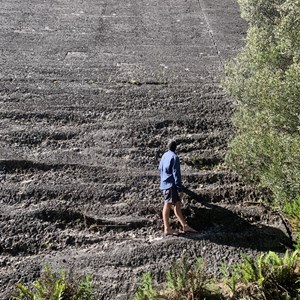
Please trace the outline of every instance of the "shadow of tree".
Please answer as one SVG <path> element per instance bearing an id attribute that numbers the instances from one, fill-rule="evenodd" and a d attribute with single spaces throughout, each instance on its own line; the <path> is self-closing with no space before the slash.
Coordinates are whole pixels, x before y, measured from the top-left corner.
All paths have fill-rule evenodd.
<path id="1" fill-rule="evenodd" d="M 185 192 L 189 199 L 195 200 L 198 205 L 191 205 L 186 209 L 184 209 L 184 214 L 188 223 L 200 233 L 193 234 L 185 234 L 186 238 L 197 240 L 205 238 L 216 244 L 221 244 L 235 247 L 248 248 L 260 251 L 267 251 L 284 252 L 288 249 L 293 248 L 291 239 L 280 229 L 272 226 L 267 226 L 259 223 L 259 220 L 254 220 L 254 224 L 248 221 L 234 212 L 218 205 L 203 201 L 199 195 L 185 187 Z M 200 202 L 201 207 L 198 206 Z"/>

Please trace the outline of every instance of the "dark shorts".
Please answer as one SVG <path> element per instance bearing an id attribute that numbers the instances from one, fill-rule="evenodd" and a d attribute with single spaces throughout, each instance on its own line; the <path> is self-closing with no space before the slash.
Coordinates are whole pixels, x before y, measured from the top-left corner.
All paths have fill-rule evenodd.
<path id="1" fill-rule="evenodd" d="M 180 201 L 179 195 L 177 190 L 176 186 L 174 186 L 170 188 L 162 191 L 163 193 L 163 198 L 165 203 L 175 204 L 176 202 Z"/>

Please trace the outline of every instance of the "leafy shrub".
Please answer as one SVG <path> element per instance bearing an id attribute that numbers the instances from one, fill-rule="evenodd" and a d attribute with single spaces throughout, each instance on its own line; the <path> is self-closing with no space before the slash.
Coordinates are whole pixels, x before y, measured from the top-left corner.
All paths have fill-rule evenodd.
<path id="1" fill-rule="evenodd" d="M 171 268 L 166 274 L 167 284 L 167 289 L 172 292 L 177 300 L 181 296 L 186 296 L 186 298 L 190 297 L 190 298 L 194 299 L 200 296 L 204 296 L 206 292 L 206 287 L 208 278 L 204 271 L 202 260 L 201 258 L 198 258 L 193 268 L 189 266 L 187 257 L 183 257 L 179 262 L 175 262 Z"/>
<path id="2" fill-rule="evenodd" d="M 47 264 L 43 273 L 43 274 L 32 283 L 32 289 L 20 283 L 17 283 L 17 290 L 15 294 L 12 298 L 14 300 L 92 300 L 94 299 L 93 295 L 92 280 L 91 276 L 88 275 L 78 280 L 71 279 L 66 273 L 65 271 L 62 271 L 58 274 L 53 273 Z"/>
<path id="3" fill-rule="evenodd" d="M 245 256 L 243 262 L 233 267 L 232 275 L 236 279 L 237 283 L 234 289 L 231 289 L 234 299 L 254 299 L 254 295 L 251 296 L 252 292 L 261 297 L 257 299 L 274 300 L 300 299 L 300 260 L 299 253 L 297 250 L 291 253 L 287 251 L 283 257 L 278 256 L 275 252 L 270 252 L 267 254 L 263 254 L 254 259 Z"/>
<path id="4" fill-rule="evenodd" d="M 219 291 L 209 277 L 205 272 L 201 257 L 197 259 L 194 265 L 191 266 L 188 262 L 187 257 L 182 257 L 180 261 L 174 263 L 168 272 L 166 272 L 166 279 L 165 288 L 157 291 L 153 288 L 152 277 L 150 273 L 145 273 L 139 286 L 134 296 L 134 300 L 158 300 L 162 299 L 177 300 L 182 299 L 180 300 L 213 299 L 221 299 Z"/>
<path id="5" fill-rule="evenodd" d="M 284 209 L 285 213 L 288 215 L 290 223 L 292 227 L 293 232 L 296 236 L 296 241 L 295 248 L 299 250 L 300 252 L 300 196 L 298 196 L 294 201 L 286 203 Z"/>
<path id="6" fill-rule="evenodd" d="M 134 296 L 134 300 L 153 300 L 157 299 L 157 292 L 153 287 L 153 281 L 152 276 L 150 272 L 146 272 L 148 273 L 143 274 L 142 279 L 136 292 Z"/>
<path id="7" fill-rule="evenodd" d="M 281 205 L 298 195 L 300 188 L 300 129 L 299 125 L 300 105 L 300 37 L 299 33 L 300 27 L 300 0 L 237 0 L 240 4 L 242 15 L 249 23 L 246 45 L 238 57 L 227 65 L 224 85 L 227 91 L 236 100 L 236 106 L 233 121 L 236 128 L 236 135 L 230 144 L 226 159 L 226 163 L 250 180 L 271 191 L 276 204 Z"/>
<path id="8" fill-rule="evenodd" d="M 207 300 L 211 299 L 252 300 L 300 300 L 300 260 L 299 251 L 295 250 L 294 252 L 287 251 L 284 255 L 280 256 L 274 252 L 270 252 L 261 255 L 255 258 L 251 258 L 244 256 L 243 262 L 234 265 L 229 269 L 223 264 L 223 278 L 212 280 L 206 273 L 201 259 L 199 257 L 194 265 L 189 265 L 187 257 L 183 257 L 180 261 L 174 263 L 170 269 L 166 274 L 165 288 L 158 290 L 154 290 L 152 277 L 150 273 L 144 274 L 140 285 L 135 295 L 134 300 L 160 300 L 164 299 L 173 300 Z"/>

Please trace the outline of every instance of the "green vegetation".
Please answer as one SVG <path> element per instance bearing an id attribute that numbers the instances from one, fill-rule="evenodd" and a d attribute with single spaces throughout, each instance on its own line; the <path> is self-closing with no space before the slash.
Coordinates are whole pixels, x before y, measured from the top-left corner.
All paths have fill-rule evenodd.
<path id="1" fill-rule="evenodd" d="M 157 296 L 157 292 L 153 287 L 153 281 L 152 276 L 150 272 L 148 272 L 143 274 L 142 280 L 135 294 L 134 299 L 135 300 L 153 300 L 158 299 Z"/>
<path id="2" fill-rule="evenodd" d="M 189 265 L 187 258 L 183 258 L 179 261 L 174 263 L 170 270 L 166 272 L 166 282 L 160 290 L 155 290 L 151 274 L 149 273 L 144 274 L 143 279 L 135 295 L 134 300 L 157 300 L 161 299 L 178 300 L 187 300 L 191 299 L 195 300 L 224 299 L 232 300 L 243 299 L 280 300 L 296 300 L 300 299 L 300 258 L 298 250 L 291 252 L 287 252 L 282 257 L 273 252 L 261 255 L 254 259 L 245 256 L 242 263 L 233 265 L 228 271 L 227 267 L 223 266 L 223 275 L 219 280 L 211 278 L 204 270 L 202 260 L 198 258 L 194 265 Z"/>
<path id="3" fill-rule="evenodd" d="M 245 256 L 243 262 L 234 265 L 230 268 L 223 266 L 223 275 L 218 279 L 208 274 L 205 270 L 205 265 L 199 257 L 193 264 L 189 263 L 188 257 L 184 257 L 174 263 L 170 269 L 166 273 L 165 282 L 158 287 L 154 286 L 152 275 L 149 272 L 144 274 L 133 298 L 135 300 L 218 300 L 222 299 L 235 300 L 241 299 L 282 300 L 300 300 L 300 260 L 299 251 L 291 252 L 286 251 L 285 255 L 280 256 L 273 252 L 261 255 L 254 259 Z M 92 279 L 89 275 L 76 280 L 65 273 L 65 270 L 56 275 L 47 265 L 42 275 L 31 284 L 32 288 L 19 283 L 17 285 L 17 290 L 11 300 L 95 300 L 93 294 Z"/>
<path id="4" fill-rule="evenodd" d="M 80 279 L 76 280 L 67 275 L 65 271 L 61 271 L 59 274 L 55 274 L 47 265 L 43 273 L 43 274 L 32 283 L 32 289 L 23 284 L 17 282 L 17 290 L 15 294 L 11 299 L 14 300 L 92 300 L 94 299 L 93 295 L 92 280 L 91 276 L 88 275 Z"/>
<path id="5" fill-rule="evenodd" d="M 291 253 L 287 252 L 282 258 L 275 253 L 270 251 L 268 254 L 263 254 L 254 259 L 245 256 L 244 261 L 240 264 L 233 266 L 231 274 L 228 278 L 226 283 L 229 287 L 231 291 L 231 297 L 234 299 L 264 299 L 269 300 L 300 299 L 299 291 L 300 293 L 300 260 L 299 253 L 297 250 Z"/>
<path id="6" fill-rule="evenodd" d="M 271 191 L 275 205 L 283 206 L 298 196 L 300 189 L 300 82 L 300 0 L 238 0 L 241 8 L 242 16 L 250 23 L 247 35 L 247 42 L 242 52 L 227 66 L 224 84 L 227 91 L 236 101 L 236 107 L 233 121 L 236 128 L 236 135 L 230 145 L 226 160 L 229 165 L 250 180 Z"/>
<path id="7" fill-rule="evenodd" d="M 153 280 L 151 274 L 149 273 L 144 274 L 141 282 L 134 296 L 134 300 L 158 300 L 165 299 L 172 300 L 207 299 L 205 300 L 221 299 L 219 289 L 212 279 L 205 271 L 202 259 L 198 258 L 194 265 L 189 264 L 187 257 L 183 257 L 179 261 L 174 263 L 170 270 L 166 271 L 166 281 L 163 288 L 157 291 L 153 286 Z"/>
<path id="8" fill-rule="evenodd" d="M 213 285 L 210 278 L 206 273 L 204 269 L 204 265 L 201 258 L 198 258 L 195 263 L 194 266 L 190 267 L 187 257 L 183 257 L 179 262 L 175 262 L 171 268 L 166 274 L 166 287 L 165 294 L 169 296 L 168 299 L 212 299 L 213 297 L 211 289 Z"/>
<path id="9" fill-rule="evenodd" d="M 286 204 L 284 208 L 285 213 L 288 215 L 289 219 L 289 223 L 290 223 L 292 227 L 292 231 L 296 234 L 296 243 L 295 245 L 296 249 L 300 250 L 300 196 L 298 196 L 294 201 L 286 203 Z"/>

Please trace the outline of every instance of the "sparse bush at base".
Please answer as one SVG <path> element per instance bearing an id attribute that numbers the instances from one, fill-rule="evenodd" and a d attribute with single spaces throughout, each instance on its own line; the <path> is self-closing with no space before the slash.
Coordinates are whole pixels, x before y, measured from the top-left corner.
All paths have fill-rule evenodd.
<path id="1" fill-rule="evenodd" d="M 157 292 L 153 287 L 153 281 L 152 276 L 150 272 L 148 272 L 143 274 L 142 279 L 138 288 L 135 294 L 134 299 L 135 300 L 154 300 L 158 299 L 157 296 Z"/>
<path id="2" fill-rule="evenodd" d="M 231 299 L 251 299 L 274 300 L 296 300 L 300 299 L 300 260 L 299 253 L 297 250 L 291 253 L 287 251 L 284 256 L 281 257 L 273 252 L 261 255 L 254 259 L 245 256 L 243 262 L 232 267 L 231 275 L 225 282 L 231 291 Z M 231 283 L 231 278 L 235 278 L 235 284 L 233 290 Z"/>
<path id="3" fill-rule="evenodd" d="M 62 271 L 58 274 L 53 273 L 47 264 L 41 276 L 32 283 L 30 287 L 20 283 L 16 283 L 17 290 L 11 298 L 13 300 L 94 300 L 93 293 L 92 281 L 92 277 L 88 275 L 84 277 L 77 280 L 68 276 L 66 272 Z"/>
<path id="4" fill-rule="evenodd" d="M 224 275 L 221 279 L 217 280 L 208 275 L 200 258 L 194 265 L 189 265 L 186 257 L 174 263 L 170 270 L 166 272 L 166 281 L 163 288 L 158 289 L 154 289 L 152 277 L 150 273 L 146 273 L 135 295 L 134 300 L 159 300 L 163 299 L 174 300 L 210 300 L 214 299 L 241 300 L 300 300 L 300 260 L 299 251 L 287 252 L 282 257 L 273 252 L 261 255 L 256 258 L 250 258 L 245 256 L 243 262 L 232 266 L 229 270 L 223 266 Z"/>
<path id="5" fill-rule="evenodd" d="M 213 282 L 211 277 L 205 271 L 203 262 L 201 258 L 197 259 L 194 265 L 189 266 L 187 257 L 183 257 L 179 262 L 175 262 L 171 268 L 166 274 L 166 288 L 164 294 L 170 299 L 212 299 L 218 299 L 215 297 L 219 295 Z M 214 288 L 212 291 L 212 286 Z"/>
<path id="6" fill-rule="evenodd" d="M 153 284 L 152 277 L 150 273 L 143 274 L 143 279 L 140 284 L 134 297 L 134 300 L 160 300 L 164 299 L 173 300 L 194 300 L 201 299 L 212 300 L 223 299 L 219 291 L 218 287 L 215 283 L 212 277 L 205 272 L 204 265 L 201 258 L 198 258 L 193 265 L 189 264 L 187 257 L 183 257 L 179 261 L 175 262 L 170 269 L 166 273 L 166 281 L 163 285 L 164 287 L 158 290 L 154 289 Z"/>
<path id="7" fill-rule="evenodd" d="M 295 237 L 295 248 L 299 250 L 300 252 L 300 196 L 299 196 L 293 201 L 289 202 L 285 204 L 284 210 L 287 215 L 289 219 L 289 223 L 291 224 L 292 230 Z"/>

